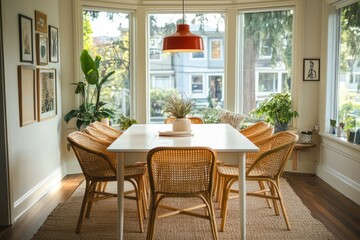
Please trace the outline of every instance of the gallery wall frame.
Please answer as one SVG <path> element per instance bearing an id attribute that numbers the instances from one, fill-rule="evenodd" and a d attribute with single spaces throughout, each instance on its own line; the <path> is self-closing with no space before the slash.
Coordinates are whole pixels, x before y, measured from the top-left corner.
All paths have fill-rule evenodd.
<path id="1" fill-rule="evenodd" d="M 19 27 L 19 33 L 20 53 L 20 61 L 22 62 L 33 63 L 33 35 L 32 18 L 26 16 L 21 14 L 18 15 Z"/>
<path id="2" fill-rule="evenodd" d="M 306 81 L 320 81 L 320 59 L 304 59 L 303 66 L 303 80 Z"/>
<path id="3" fill-rule="evenodd" d="M 36 80 L 35 67 L 27 65 L 19 65 L 18 68 L 18 85 L 19 105 L 20 127 L 36 122 L 37 118 L 36 111 Z"/>
<path id="4" fill-rule="evenodd" d="M 57 28 L 53 26 L 49 25 L 49 61 L 52 62 L 56 63 L 59 62 L 59 58 L 58 41 L 58 28 Z"/>
<path id="5" fill-rule="evenodd" d="M 47 33 L 48 26 L 47 21 L 47 15 L 44 13 L 37 10 L 35 10 L 35 30 L 43 33 Z"/>
<path id="6" fill-rule="evenodd" d="M 47 65 L 48 63 L 48 58 L 47 35 L 39 33 L 36 33 L 36 59 L 37 65 Z"/>
<path id="7" fill-rule="evenodd" d="M 57 112 L 57 93 L 56 68 L 37 68 L 37 103 L 38 121 L 42 121 L 56 116 Z"/>

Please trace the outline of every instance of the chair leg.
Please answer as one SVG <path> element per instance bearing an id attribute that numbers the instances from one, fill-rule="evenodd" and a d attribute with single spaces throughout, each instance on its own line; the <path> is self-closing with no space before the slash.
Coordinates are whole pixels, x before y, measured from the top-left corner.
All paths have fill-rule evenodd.
<path id="1" fill-rule="evenodd" d="M 149 216 L 148 224 L 147 237 L 146 239 L 148 240 L 152 240 L 153 239 L 155 223 L 156 219 L 156 207 L 157 203 L 156 202 L 157 196 L 153 196 L 152 194 L 150 201 Z"/>
<path id="2" fill-rule="evenodd" d="M 239 179 L 232 178 L 228 178 L 230 179 L 225 179 L 224 184 L 222 197 L 221 216 L 221 222 L 220 231 L 223 232 L 225 227 L 226 220 L 227 214 L 227 205 L 230 193 L 230 192 L 232 185 Z"/>
<path id="3" fill-rule="evenodd" d="M 130 182 L 132 184 L 135 191 L 136 199 L 137 208 L 138 218 L 139 222 L 140 232 L 143 232 L 143 217 L 142 213 L 143 213 L 141 202 L 141 195 L 139 193 L 139 188 L 137 180 L 132 178 L 127 178 L 126 181 Z"/>
<path id="4" fill-rule="evenodd" d="M 89 190 L 89 186 L 90 184 L 88 180 L 86 180 L 86 185 L 82 203 L 79 216 L 77 225 L 76 229 L 76 233 L 79 234 L 80 234 L 83 221 L 84 221 L 84 216 L 85 210 L 88 200 Z"/>
<path id="5" fill-rule="evenodd" d="M 284 205 L 282 196 L 279 185 L 278 184 L 274 184 L 274 189 L 275 189 L 277 193 L 279 198 L 280 204 L 282 210 L 286 225 L 288 230 L 290 230 L 290 226 L 286 210 Z"/>
<path id="6" fill-rule="evenodd" d="M 88 198 L 88 202 L 86 212 L 85 217 L 88 218 L 90 217 L 90 213 L 92 208 L 93 203 L 93 199 L 96 197 L 94 192 L 96 189 L 99 183 L 100 182 L 91 182 L 89 188 Z"/>
<path id="7" fill-rule="evenodd" d="M 217 228 L 215 215 L 214 206 L 212 199 L 212 196 L 210 196 L 206 198 L 210 209 L 208 209 L 210 221 L 212 233 L 213 239 L 216 240 L 218 239 L 218 232 Z"/>
<path id="8" fill-rule="evenodd" d="M 272 196 L 277 197 L 278 197 L 278 195 L 276 191 L 276 189 L 274 189 L 274 186 L 276 186 L 273 182 L 269 181 L 268 182 L 270 190 Z M 275 214 L 277 216 L 279 216 L 279 209 L 277 203 L 277 199 L 274 199 L 272 200 L 273 202 Z"/>
<path id="9" fill-rule="evenodd" d="M 258 181 L 259 186 L 261 190 L 265 190 L 265 186 L 263 181 Z M 271 208 L 271 203 L 270 199 L 266 198 L 266 201 L 269 208 Z M 264 192 L 264 195 L 267 195 L 267 192 Z"/>

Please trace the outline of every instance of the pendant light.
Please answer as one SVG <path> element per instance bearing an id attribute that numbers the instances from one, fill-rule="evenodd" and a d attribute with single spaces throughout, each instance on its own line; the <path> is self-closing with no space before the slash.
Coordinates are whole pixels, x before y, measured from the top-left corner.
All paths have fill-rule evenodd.
<path id="1" fill-rule="evenodd" d="M 203 40 L 201 37 L 190 32 L 190 26 L 187 24 L 185 24 L 184 1 L 185 0 L 182 0 L 183 19 L 183 23 L 177 25 L 177 31 L 173 34 L 164 38 L 163 41 L 163 52 L 202 52 L 204 49 L 203 44 Z"/>

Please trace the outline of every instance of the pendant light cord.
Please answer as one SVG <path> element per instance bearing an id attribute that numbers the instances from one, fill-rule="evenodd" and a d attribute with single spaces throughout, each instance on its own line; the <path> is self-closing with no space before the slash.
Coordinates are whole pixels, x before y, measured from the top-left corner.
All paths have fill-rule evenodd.
<path id="1" fill-rule="evenodd" d="M 185 18 L 184 5 L 184 0 L 182 0 L 182 4 L 183 16 L 183 24 L 185 24 Z"/>

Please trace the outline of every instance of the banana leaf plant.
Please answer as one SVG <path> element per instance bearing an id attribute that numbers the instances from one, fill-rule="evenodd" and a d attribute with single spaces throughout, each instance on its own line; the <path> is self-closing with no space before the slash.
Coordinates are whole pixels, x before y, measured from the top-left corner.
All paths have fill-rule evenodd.
<path id="1" fill-rule="evenodd" d="M 67 124 L 71 119 L 76 118 L 76 124 L 77 130 L 88 125 L 92 122 L 100 120 L 102 118 L 108 118 L 113 119 L 115 116 L 113 110 L 105 107 L 106 103 L 102 102 L 100 99 L 101 91 L 106 82 L 108 81 L 109 77 L 115 73 L 115 71 L 110 71 L 100 78 L 99 69 L 101 58 L 100 56 L 96 56 L 94 60 L 89 54 L 87 50 L 83 50 L 80 57 L 81 67 L 82 71 L 84 74 L 85 81 L 80 81 L 77 83 L 73 83 L 73 85 L 76 85 L 75 94 L 81 94 L 81 104 L 78 109 L 74 109 L 68 112 L 64 117 L 64 120 Z"/>

